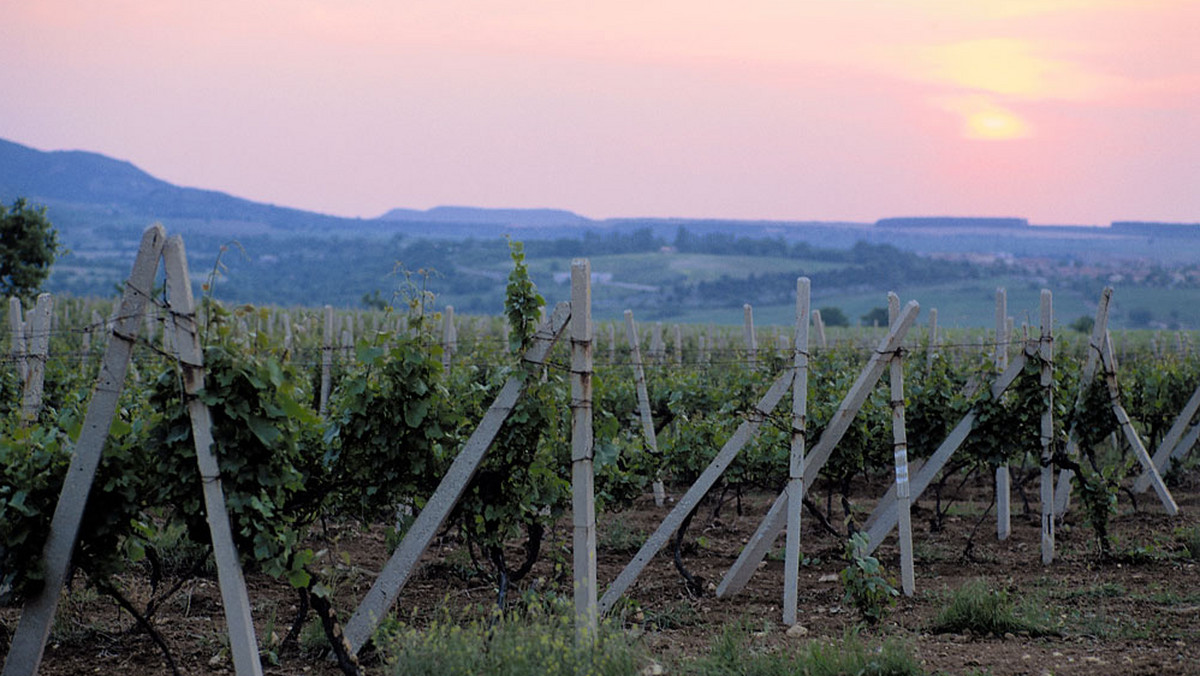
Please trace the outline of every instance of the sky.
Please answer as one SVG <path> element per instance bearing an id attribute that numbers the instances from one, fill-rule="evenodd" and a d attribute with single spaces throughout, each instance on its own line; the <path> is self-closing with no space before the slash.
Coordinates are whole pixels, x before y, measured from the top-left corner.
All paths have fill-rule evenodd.
<path id="1" fill-rule="evenodd" d="M 1200 221 L 1200 0 L 205 0 L 3 0 L 0 4 L 0 137 L 43 150 L 88 150 L 127 160 L 167 182 L 336 215 L 374 217 L 390 209 L 456 205 L 569 209 L 593 218 L 646 216 L 665 217 L 871 221 L 895 215 L 1015 216 L 1043 224 L 1105 224 L 1114 220 Z"/>

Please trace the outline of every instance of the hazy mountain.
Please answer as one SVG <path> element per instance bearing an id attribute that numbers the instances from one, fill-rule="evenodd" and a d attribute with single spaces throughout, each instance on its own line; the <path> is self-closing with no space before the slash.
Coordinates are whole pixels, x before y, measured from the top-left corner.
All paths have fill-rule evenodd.
<path id="1" fill-rule="evenodd" d="M 439 206 L 425 211 L 408 209 L 394 209 L 379 217 L 379 220 L 390 221 L 496 225 L 518 227 L 540 227 L 583 226 L 594 224 L 592 220 L 569 211 L 557 209 L 493 209 L 458 206 Z"/>
<path id="2" fill-rule="evenodd" d="M 130 163 L 95 153 L 80 151 L 41 151 L 0 138 L 0 199 L 8 202 L 19 196 L 52 206 L 71 205 L 70 214 L 96 213 L 85 225 L 100 225 L 104 215 L 132 217 L 143 216 L 149 221 L 170 219 L 252 223 L 260 225 L 252 230 L 262 231 L 262 226 L 292 230 L 306 230 L 355 227 L 359 220 L 341 218 L 250 201 L 221 192 L 176 186 L 152 176 Z M 55 220 L 60 229 L 69 230 L 74 223 Z"/>

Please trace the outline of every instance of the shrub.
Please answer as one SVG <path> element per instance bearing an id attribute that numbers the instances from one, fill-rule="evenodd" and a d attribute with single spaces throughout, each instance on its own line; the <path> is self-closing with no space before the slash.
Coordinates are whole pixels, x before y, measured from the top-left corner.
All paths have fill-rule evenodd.
<path id="1" fill-rule="evenodd" d="M 1016 611 L 1008 592 L 1001 590 L 992 590 L 981 580 L 974 580 L 965 584 L 951 595 L 949 603 L 938 615 L 930 629 L 935 633 L 963 633 L 967 631 L 983 635 L 999 635 L 1022 632 L 1032 635 L 1053 635 L 1057 632 L 1037 621 L 1024 617 Z"/>
<path id="2" fill-rule="evenodd" d="M 845 555 L 849 565 L 840 573 L 845 590 L 844 601 L 855 608 L 869 624 L 874 624 L 884 618 L 891 607 L 899 593 L 886 577 L 886 571 L 880 562 L 875 558 L 866 554 L 868 540 L 865 533 L 859 532 L 854 535 L 846 545 Z"/>
<path id="3" fill-rule="evenodd" d="M 679 665 L 678 673 L 703 676 L 913 676 L 925 673 L 909 649 L 900 642 L 889 640 L 877 647 L 869 647 L 852 631 L 839 640 L 830 642 L 814 641 L 795 651 L 773 651 L 757 650 L 751 644 L 751 627 L 743 622 L 726 628 L 704 657 Z"/>
<path id="4" fill-rule="evenodd" d="M 625 676 L 637 673 L 642 656 L 636 647 L 623 633 L 607 624 L 602 625 L 599 634 L 590 647 L 576 643 L 574 621 L 569 604 L 533 602 L 521 611 L 497 612 L 490 617 L 471 619 L 444 617 L 421 629 L 401 623 L 383 627 L 376 641 L 386 665 L 384 673 L 409 676 L 472 676 L 479 674 L 522 676 L 573 676 L 577 674 Z"/>

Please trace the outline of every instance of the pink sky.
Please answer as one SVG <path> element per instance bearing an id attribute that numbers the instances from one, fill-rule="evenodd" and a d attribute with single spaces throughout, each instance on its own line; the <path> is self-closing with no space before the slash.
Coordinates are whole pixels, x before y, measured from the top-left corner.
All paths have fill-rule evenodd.
<path id="1" fill-rule="evenodd" d="M 393 207 L 426 208 L 442 204 L 570 209 L 591 217 L 654 216 L 857 220 L 906 215 L 1024 216 L 1037 223 L 1099 224 L 1126 219 L 1200 222 L 1200 1 L 1196 0 L 582 0 L 113 0 L 5 0 L 0 12 L 0 137 L 46 150 L 83 149 L 115 156 L 176 184 L 226 191 L 247 198 L 341 215 L 373 217 Z"/>

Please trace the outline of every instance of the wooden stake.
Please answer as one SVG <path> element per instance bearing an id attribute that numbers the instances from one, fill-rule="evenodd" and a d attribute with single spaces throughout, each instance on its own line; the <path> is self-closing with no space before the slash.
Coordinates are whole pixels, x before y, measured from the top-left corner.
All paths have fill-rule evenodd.
<path id="1" fill-rule="evenodd" d="M 1190 423 L 1200 409 L 1200 386 L 1198 386 L 1162 440 L 1153 457 L 1153 463 L 1155 468 L 1161 475 L 1167 471 L 1169 462 L 1175 448 L 1179 443 Z M 1149 488 L 1152 480 L 1149 472 L 1143 472 L 1135 482 L 1132 489 L 1136 492 L 1143 493 Z"/>
<path id="2" fill-rule="evenodd" d="M 931 369 L 938 350 L 939 340 L 938 334 L 937 309 L 932 307 L 929 312 L 929 333 L 927 349 L 927 370 Z"/>
<path id="3" fill-rule="evenodd" d="M 970 434 L 978 414 L 973 408 L 963 417 L 929 458 L 923 463 L 910 482 L 911 500 L 918 499 L 944 465 Z M 879 502 L 864 526 L 869 538 L 868 553 L 873 552 L 898 523 L 897 488 L 893 485 Z M 1014 359 L 1005 372 L 992 383 L 991 392 L 993 399 L 999 397 L 1011 384 L 1022 371 L 1030 354 L 1037 349 L 1037 344 L 1026 346 L 1025 350 Z"/>
<path id="4" fill-rule="evenodd" d="M 176 335 L 174 342 L 180 363 L 210 532 L 235 671 L 240 675 L 261 675 L 262 671 L 250 604 L 226 506 L 218 461 L 213 448 L 211 415 L 207 405 L 197 396 L 204 387 L 203 354 L 197 329 L 193 295 L 182 238 L 176 234 L 168 240 L 163 250 L 163 258 L 168 288 L 168 301 Z"/>
<path id="5" fill-rule="evenodd" d="M 1001 541 L 1006 540 L 1011 532 L 1011 509 L 1010 505 L 1011 483 L 1008 463 L 1004 461 L 995 468 L 995 490 L 997 513 L 997 539 Z M 1006 293 L 1005 288 L 996 288 L 994 364 L 997 373 L 1002 373 L 1008 365 L 1008 346 L 1009 336 L 1007 316 Z"/>
<path id="6" fill-rule="evenodd" d="M 753 311 L 750 304 L 744 304 L 743 308 L 744 314 L 744 337 L 747 354 L 747 358 L 750 368 L 755 368 L 757 363 L 757 342 L 753 316 Z"/>
<path id="7" fill-rule="evenodd" d="M 403 588 L 421 556 L 435 537 L 474 475 L 487 449 L 524 390 L 524 378 L 514 375 L 507 381 L 431 496 L 403 539 L 346 625 L 344 634 L 353 653 L 357 653 L 368 641 Z M 570 303 L 559 303 L 549 319 L 538 328 L 533 344 L 524 354 L 523 361 L 531 365 L 544 365 L 551 348 L 565 329 L 571 314 Z"/>
<path id="8" fill-rule="evenodd" d="M 454 307 L 451 305 L 447 305 L 443 313 L 442 360 L 444 373 L 449 373 L 454 354 L 457 349 L 457 333 L 454 318 Z"/>
<path id="9" fill-rule="evenodd" d="M 42 405 L 45 370 L 47 361 L 53 302 L 51 294 L 43 293 L 38 295 L 35 306 L 27 322 L 29 329 L 28 351 L 29 355 L 23 389 L 21 420 L 25 423 L 36 421 Z"/>
<path id="10" fill-rule="evenodd" d="M 322 417 L 326 414 L 331 390 L 332 365 L 333 359 L 334 321 L 333 309 L 331 305 L 324 305 L 324 325 L 322 351 L 322 366 L 319 405 L 319 413 Z"/>
<path id="11" fill-rule="evenodd" d="M 590 645 L 598 637 L 596 533 L 596 521 L 594 505 L 592 384 L 590 262 L 585 259 L 576 259 L 572 264 L 571 338 L 572 342 L 571 402 L 572 416 L 572 472 L 574 533 L 573 546 L 575 619 L 577 642 L 581 645 Z"/>
<path id="12" fill-rule="evenodd" d="M 920 305 L 911 300 L 902 311 L 896 323 L 881 341 L 834 414 L 817 442 L 805 457 L 804 486 L 812 486 L 819 473 L 888 365 L 893 354 L 900 346 L 909 329 L 915 321 Z M 737 593 L 744 587 L 786 523 L 787 492 L 779 495 L 736 561 L 718 585 L 717 596 L 722 597 Z"/>
<path id="13" fill-rule="evenodd" d="M 1113 291 L 1112 287 L 1106 287 L 1102 292 L 1097 310 L 1084 367 L 1082 371 L 1074 406 L 1077 411 L 1083 406 L 1084 398 L 1094 379 L 1101 357 L 1106 338 L 1110 304 Z M 1065 513 L 1069 504 L 1071 487 L 1070 482 L 1073 472 L 1068 469 L 1062 469 L 1059 474 L 1058 482 L 1055 492 L 1055 514 L 1058 519 Z M 1077 434 L 1073 424 L 1068 433 L 1066 452 L 1067 456 L 1073 459 L 1078 458 Z"/>
<path id="14" fill-rule="evenodd" d="M 792 384 L 794 373 L 790 369 L 779 377 L 713 459 L 693 485 L 677 503 L 658 528 L 645 542 L 632 561 L 625 567 L 599 601 L 600 612 L 605 615 L 635 581 L 640 573 L 665 544 L 725 470 L 732 462 L 745 444 L 751 440 L 765 419 L 778 404 Z"/>
<path id="15" fill-rule="evenodd" d="M 1120 401 L 1120 394 L 1116 377 L 1116 365 L 1112 350 L 1111 338 L 1106 331 L 1102 357 L 1104 367 L 1106 384 L 1110 398 L 1110 405 L 1116 418 L 1137 458 L 1150 478 L 1150 482 L 1169 516 L 1175 516 L 1178 512 L 1178 507 L 1140 439 Z"/>
<path id="16" fill-rule="evenodd" d="M 1040 371 L 1040 383 L 1045 401 L 1045 408 L 1042 413 L 1040 430 L 1041 456 L 1040 494 L 1042 510 L 1041 521 L 1041 562 L 1048 565 L 1053 560 L 1055 548 L 1054 516 L 1055 492 L 1052 460 L 1053 448 L 1053 321 L 1052 296 L 1050 291 L 1042 289 L 1041 294 L 1040 319 L 1041 329 L 1039 343 Z"/>
<path id="17" fill-rule="evenodd" d="M 636 324 L 631 310 L 626 310 L 624 314 L 626 323 L 627 335 L 631 348 L 631 357 L 635 378 L 635 388 L 637 393 L 639 412 L 647 452 L 657 456 L 658 450 L 650 403 L 639 343 Z M 656 475 L 653 479 L 654 498 L 656 506 L 662 506 L 665 501 L 665 488 L 660 477 Z"/>
<path id="18" fill-rule="evenodd" d="M 131 274 L 126 284 L 113 329 L 114 340 L 109 341 L 96 385 L 88 405 L 80 437 L 75 445 L 43 550 L 43 587 L 40 593 L 27 599 L 4 664 L 3 676 L 31 676 L 38 671 L 60 597 L 60 592 L 65 584 L 85 507 L 130 363 L 130 358 L 166 238 L 162 226 L 154 225 L 144 232 Z M 10 298 L 10 322 L 14 316 L 13 305 Z"/>
<path id="19" fill-rule="evenodd" d="M 796 320 L 794 338 L 794 360 L 795 376 L 793 384 L 793 399 L 789 475 L 786 491 L 788 498 L 787 530 L 785 543 L 783 623 L 790 626 L 796 623 L 798 608 L 798 582 L 801 559 L 801 514 L 803 509 L 808 379 L 808 337 L 811 281 L 808 277 L 802 277 L 797 280 Z"/>
<path id="20" fill-rule="evenodd" d="M 912 596 L 915 589 L 915 578 L 913 554 L 909 476 L 905 417 L 903 363 L 901 350 L 897 351 L 890 361 L 890 384 L 896 492 L 898 509 L 899 541 L 901 556 L 901 577 L 903 593 L 907 596 Z M 889 326 L 894 326 L 899 313 L 899 299 L 896 293 L 888 293 Z"/>
<path id="21" fill-rule="evenodd" d="M 18 378 L 23 382 L 27 381 L 28 373 L 28 367 L 25 334 L 25 324 L 23 316 L 23 311 L 20 299 L 15 297 L 10 297 L 8 315 L 10 327 L 10 352 L 15 361 Z"/>

